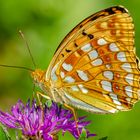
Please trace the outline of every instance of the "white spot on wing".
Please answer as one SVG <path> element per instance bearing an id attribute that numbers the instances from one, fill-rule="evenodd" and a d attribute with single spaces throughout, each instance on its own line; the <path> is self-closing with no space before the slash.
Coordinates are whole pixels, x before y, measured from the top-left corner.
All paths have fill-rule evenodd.
<path id="1" fill-rule="evenodd" d="M 107 41 L 103 38 L 101 38 L 97 40 L 97 44 L 100 45 L 106 45 L 107 43 Z"/>
<path id="2" fill-rule="evenodd" d="M 88 54 L 91 60 L 97 58 L 98 56 L 98 54 L 96 50 L 94 50 L 88 53 Z"/>
<path id="3" fill-rule="evenodd" d="M 118 108 L 116 109 L 122 110 L 123 108 L 124 107 L 119 105 L 115 107 Z"/>
<path id="4" fill-rule="evenodd" d="M 75 82 L 75 78 L 74 80 L 71 76 L 66 76 L 68 77 L 65 77 L 64 81 L 68 83 L 72 83 Z"/>
<path id="5" fill-rule="evenodd" d="M 82 51 L 87 52 L 91 50 L 92 48 L 89 42 L 88 44 L 87 44 L 82 47 L 81 48 Z"/>
<path id="6" fill-rule="evenodd" d="M 133 90 L 132 92 L 132 87 L 130 86 L 126 86 L 125 89 L 126 94 L 130 97 L 132 98 L 133 96 L 132 94 Z"/>
<path id="7" fill-rule="evenodd" d="M 133 84 L 133 74 L 127 74 L 125 78 L 126 82 L 130 84 Z"/>
<path id="8" fill-rule="evenodd" d="M 111 93 L 109 94 L 111 98 L 116 105 L 121 105 L 121 103 L 118 99 L 117 95 L 113 93 Z"/>
<path id="9" fill-rule="evenodd" d="M 111 68 L 111 64 L 106 64 L 106 68 L 109 69 Z"/>
<path id="10" fill-rule="evenodd" d="M 71 89 L 74 91 L 79 91 L 79 88 L 76 86 L 71 86 Z"/>
<path id="11" fill-rule="evenodd" d="M 65 73 L 61 71 L 60 74 L 61 78 L 64 78 L 65 77 Z"/>
<path id="12" fill-rule="evenodd" d="M 90 63 L 94 66 L 98 66 L 102 64 L 103 62 L 101 59 L 97 59 L 93 61 Z"/>
<path id="13" fill-rule="evenodd" d="M 117 59 L 121 61 L 121 62 L 125 62 L 126 60 L 126 56 L 124 52 L 119 52 L 117 55 Z"/>
<path id="14" fill-rule="evenodd" d="M 110 50 L 113 52 L 119 51 L 119 49 L 115 43 L 111 43 L 109 46 Z"/>
<path id="15" fill-rule="evenodd" d="M 79 85 L 78 85 L 82 92 L 86 94 L 87 92 L 88 94 L 88 89 L 87 89 L 81 84 Z"/>
<path id="16" fill-rule="evenodd" d="M 132 72 L 131 65 L 129 63 L 125 63 L 121 66 L 122 68 L 122 69 L 126 70 L 128 72 Z"/>
<path id="17" fill-rule="evenodd" d="M 112 87 L 111 82 L 107 81 L 101 81 L 102 88 L 107 91 L 112 92 Z"/>
<path id="18" fill-rule="evenodd" d="M 104 70 L 103 75 L 110 80 L 114 79 L 113 78 L 113 72 L 109 71 L 105 71 Z"/>
<path id="19" fill-rule="evenodd" d="M 56 81 L 58 78 L 56 74 L 56 69 L 58 68 L 58 64 L 60 63 L 58 63 L 52 68 L 51 75 L 51 79 L 54 81 Z"/>
<path id="20" fill-rule="evenodd" d="M 125 98 L 125 99 L 129 104 L 131 102 L 131 98 Z"/>
<path id="21" fill-rule="evenodd" d="M 82 80 L 87 81 L 88 81 L 88 77 L 86 73 L 80 70 L 77 70 L 78 75 Z"/>
<path id="22" fill-rule="evenodd" d="M 105 21 L 106 22 L 102 22 L 100 25 L 101 28 L 106 28 L 104 29 L 108 28 L 108 23 Z"/>
<path id="23" fill-rule="evenodd" d="M 62 68 L 63 66 L 64 70 L 69 71 L 71 71 L 73 68 L 71 64 L 68 64 L 64 62 L 62 65 Z"/>
<path id="24" fill-rule="evenodd" d="M 114 113 L 118 112 L 118 110 L 114 108 L 114 109 L 109 110 L 110 113 Z"/>

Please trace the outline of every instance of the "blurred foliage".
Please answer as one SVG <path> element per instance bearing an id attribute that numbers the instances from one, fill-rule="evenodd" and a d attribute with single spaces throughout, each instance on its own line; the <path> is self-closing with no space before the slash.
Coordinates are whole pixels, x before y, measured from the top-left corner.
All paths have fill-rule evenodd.
<path id="1" fill-rule="evenodd" d="M 136 43 L 137 53 L 140 57 L 140 45 L 139 36 L 140 38 L 139 14 L 140 8 L 139 10 L 140 1 L 136 0 L 132 1 L 110 0 L 58 0 L 26 0 L 22 1 L 16 0 L 1 0 L 0 3 L 0 64 L 6 64 L 11 65 L 24 66 L 34 68 L 23 40 L 19 35 L 18 30 L 20 29 L 23 31 L 30 46 L 30 48 L 38 68 L 46 69 L 57 47 L 66 34 L 76 25 L 82 20 L 92 14 L 102 9 L 109 7 L 113 5 L 122 5 L 128 8 L 134 20 L 136 32 Z M 138 140 L 140 136 L 140 124 L 139 120 L 140 112 L 140 103 L 137 103 L 133 110 L 129 112 L 121 112 L 117 114 L 109 115 L 97 115 L 85 112 L 86 111 L 78 111 L 79 114 L 84 115 L 88 114 L 88 119 L 93 121 L 89 129 L 93 132 L 97 134 L 95 140 L 100 138 L 104 136 L 108 136 L 110 140 L 118 140 L 122 139 L 133 140 Z M 33 89 L 33 83 L 29 72 L 19 69 L 2 68 L 1 66 L 0 71 L 0 109 L 7 110 L 20 98 L 26 102 L 29 97 L 32 97 Z M 63 138 L 60 134 L 60 139 L 72 140 L 72 137 L 68 134 Z"/>
<path id="2" fill-rule="evenodd" d="M 11 140 L 8 132 L 4 126 L 0 124 L 0 136 L 1 140 Z"/>
<path id="3" fill-rule="evenodd" d="M 107 135 L 106 137 L 101 138 L 98 140 L 107 140 L 108 139 Z"/>

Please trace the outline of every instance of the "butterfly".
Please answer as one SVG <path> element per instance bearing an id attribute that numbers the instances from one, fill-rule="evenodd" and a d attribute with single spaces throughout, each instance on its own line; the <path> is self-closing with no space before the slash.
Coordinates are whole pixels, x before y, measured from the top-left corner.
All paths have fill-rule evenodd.
<path id="1" fill-rule="evenodd" d="M 84 20 L 75 27 L 63 40 L 60 44 L 56 51 L 50 64 L 47 70 L 45 71 L 38 69 L 32 72 L 32 76 L 36 84 L 41 88 L 43 92 L 43 96 L 56 102 L 87 111 L 95 113 L 105 114 L 108 113 L 115 113 L 119 111 L 126 111 L 130 110 L 135 103 L 139 100 L 140 94 L 140 76 L 139 59 L 137 58 L 134 46 L 134 27 L 133 20 L 129 13 L 127 9 L 122 6 L 114 6 L 98 12 L 92 15 Z"/>

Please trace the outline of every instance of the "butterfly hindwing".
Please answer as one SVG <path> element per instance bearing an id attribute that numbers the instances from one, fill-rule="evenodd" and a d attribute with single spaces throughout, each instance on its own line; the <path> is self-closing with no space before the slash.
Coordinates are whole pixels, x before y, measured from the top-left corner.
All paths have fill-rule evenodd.
<path id="1" fill-rule="evenodd" d="M 119 110 L 129 110 L 138 99 L 138 94 L 140 86 L 139 83 L 139 71 L 136 56 L 134 49 L 134 25 L 131 17 L 126 9 L 120 6 L 116 6 L 101 11 L 89 17 L 76 26 L 65 38 L 60 45 L 53 58 L 52 62 L 51 62 L 46 74 L 46 79 L 51 83 L 52 87 L 56 87 L 61 97 L 64 96 L 68 99 L 70 105 L 86 110 L 93 112 L 102 113 L 113 113 Z"/>

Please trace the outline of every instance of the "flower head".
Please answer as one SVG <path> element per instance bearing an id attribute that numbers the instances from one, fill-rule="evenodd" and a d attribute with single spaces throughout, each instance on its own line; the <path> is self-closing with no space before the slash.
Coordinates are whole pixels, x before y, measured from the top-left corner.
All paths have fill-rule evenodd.
<path id="1" fill-rule="evenodd" d="M 29 99 L 26 105 L 23 104 L 21 100 L 19 100 L 11 109 L 11 114 L 0 111 L 0 122 L 10 128 L 19 129 L 21 130 L 24 137 L 32 139 L 33 138 L 44 140 L 53 140 L 57 135 L 60 130 L 62 130 L 63 135 L 66 131 L 68 131 L 76 138 L 74 139 L 78 139 L 79 137 L 76 125 L 75 120 L 72 119 L 73 115 L 72 114 L 69 110 L 63 109 L 55 103 L 53 102 L 50 108 L 46 105 L 42 108 L 39 106 L 37 106 L 35 100 L 32 101 L 32 104 Z M 83 128 L 89 124 L 91 122 L 87 121 L 84 121 L 85 117 L 80 117 L 78 120 L 78 128 L 81 134 Z M 87 137 L 95 136 L 95 134 L 89 134 L 91 133 L 87 130 L 86 129 Z"/>

